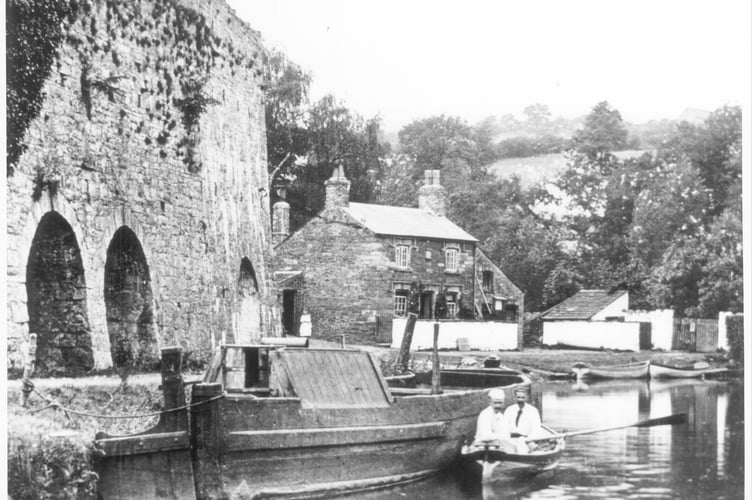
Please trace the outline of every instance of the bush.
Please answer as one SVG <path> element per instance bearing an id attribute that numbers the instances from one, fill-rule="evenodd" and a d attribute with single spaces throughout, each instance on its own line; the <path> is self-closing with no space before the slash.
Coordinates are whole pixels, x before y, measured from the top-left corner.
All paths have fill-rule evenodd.
<path id="1" fill-rule="evenodd" d="M 98 477 L 91 464 L 91 443 L 80 434 L 72 431 L 64 432 L 53 428 L 48 421 L 27 415 L 23 419 L 15 418 L 9 423 L 8 446 L 8 495 L 15 500 L 58 499 L 96 499 L 96 484 Z"/>
<path id="2" fill-rule="evenodd" d="M 744 323 L 744 317 L 740 315 L 726 317 L 726 323 L 727 339 L 729 347 L 729 358 L 741 365 L 744 361 L 744 341 L 743 337 Z"/>

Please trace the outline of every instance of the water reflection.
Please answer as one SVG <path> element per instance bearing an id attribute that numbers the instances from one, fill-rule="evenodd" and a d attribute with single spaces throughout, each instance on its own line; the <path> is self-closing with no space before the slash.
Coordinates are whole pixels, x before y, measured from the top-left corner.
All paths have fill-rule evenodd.
<path id="1" fill-rule="evenodd" d="M 629 428 L 571 437 L 558 467 L 552 474 L 521 482 L 499 480 L 487 485 L 480 485 L 480 476 L 468 465 L 433 479 L 359 498 L 474 499 L 610 499 L 617 498 L 640 499 L 717 499 L 734 500 L 744 498 L 744 419 L 743 385 L 738 381 L 668 380 L 664 381 L 615 381 L 579 383 L 563 382 L 545 384 L 534 388 L 533 401 L 541 410 L 544 422 L 556 430 L 575 431 L 619 425 L 686 411 L 689 418 L 685 425 Z"/>

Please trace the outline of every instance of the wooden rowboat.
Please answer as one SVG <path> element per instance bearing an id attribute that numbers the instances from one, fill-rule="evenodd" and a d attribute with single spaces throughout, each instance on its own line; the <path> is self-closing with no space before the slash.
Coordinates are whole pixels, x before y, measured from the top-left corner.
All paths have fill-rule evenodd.
<path id="1" fill-rule="evenodd" d="M 483 467 L 483 482 L 490 482 L 502 479 L 521 479 L 555 469 L 558 464 L 560 458 L 566 446 L 565 439 L 561 437 L 551 429 L 544 425 L 542 428 L 544 432 L 552 436 L 551 441 L 539 441 L 539 447 L 529 453 L 523 454 L 505 452 L 498 446 L 475 442 L 464 447 L 462 451 L 463 456 L 474 460 Z"/>
<path id="2" fill-rule="evenodd" d="M 107 499 L 187 499 L 196 498 L 327 497 L 351 491 L 376 489 L 426 477 L 452 465 L 459 458 L 463 443 L 472 438 L 478 413 L 488 404 L 487 389 L 447 390 L 435 395 L 427 388 L 389 388 L 375 361 L 367 352 L 347 349 L 309 349 L 263 345 L 222 345 L 201 383 L 193 385 L 190 404 L 186 406 L 179 348 L 162 351 L 162 385 L 165 411 L 156 427 L 135 435 L 115 436 L 99 433 L 95 442 L 100 494 Z M 531 382 L 518 374 L 508 376 L 501 385 L 510 399 L 514 388 Z"/>
<path id="3" fill-rule="evenodd" d="M 650 361 L 643 361 L 619 365 L 603 366 L 595 367 L 585 363 L 580 362 L 573 365 L 572 370 L 578 379 L 637 379 L 648 378 L 649 372 Z"/>
<path id="4" fill-rule="evenodd" d="M 654 363 L 650 364 L 650 378 L 698 378 L 714 374 L 726 372 L 726 368 L 710 368 L 708 364 L 704 362 L 700 362 L 691 367 L 675 367 Z"/>

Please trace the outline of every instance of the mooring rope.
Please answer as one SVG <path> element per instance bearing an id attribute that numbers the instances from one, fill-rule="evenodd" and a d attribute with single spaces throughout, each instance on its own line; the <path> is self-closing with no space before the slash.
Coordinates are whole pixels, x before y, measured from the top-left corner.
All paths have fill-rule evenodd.
<path id="1" fill-rule="evenodd" d="M 70 413 L 82 416 L 97 418 L 124 419 L 139 418 L 143 418 L 155 416 L 183 410 L 203 405 L 224 397 L 224 393 L 200 402 L 183 405 L 179 407 L 149 413 L 128 415 L 109 415 L 99 414 L 72 409 L 64 406 L 53 399 L 46 396 L 35 389 L 33 391 L 50 404 L 42 408 L 30 411 L 30 413 L 34 413 L 46 410 L 50 408 L 56 408 L 61 410 L 66 413 Z"/>

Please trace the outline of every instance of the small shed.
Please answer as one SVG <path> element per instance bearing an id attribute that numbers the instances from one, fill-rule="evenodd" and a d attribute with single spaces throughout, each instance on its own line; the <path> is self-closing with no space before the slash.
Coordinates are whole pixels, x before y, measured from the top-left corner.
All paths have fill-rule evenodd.
<path id="1" fill-rule="evenodd" d="M 574 347 L 631 350 L 650 349 L 652 345 L 651 338 L 651 327 L 650 322 L 624 321 L 629 307 L 629 296 L 627 291 L 591 290 L 581 290 L 573 296 L 542 313 L 543 327 L 542 343 L 546 345 L 565 345 Z"/>

